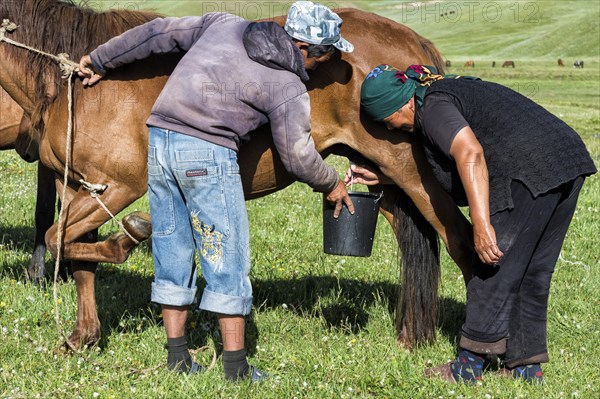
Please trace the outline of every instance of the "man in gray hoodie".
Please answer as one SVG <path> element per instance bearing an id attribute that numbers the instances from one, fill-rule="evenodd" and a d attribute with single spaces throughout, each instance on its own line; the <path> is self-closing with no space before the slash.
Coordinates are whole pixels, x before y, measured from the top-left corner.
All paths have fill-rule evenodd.
<path id="1" fill-rule="evenodd" d="M 327 193 L 327 199 L 336 204 L 336 218 L 345 202 L 352 214 L 354 209 L 345 187 L 334 168 L 326 164 L 316 150 L 310 134 L 310 101 L 304 82 L 308 80 L 307 71 L 328 60 L 337 49 L 350 53 L 354 47 L 340 36 L 341 18 L 327 7 L 306 0 L 292 4 L 284 29 L 273 22 L 251 22 L 227 13 L 211 13 L 198 17 L 160 18 L 132 29 L 102 45 L 81 59 L 79 69 L 85 86 L 95 84 L 111 69 L 157 54 L 180 52 L 184 54 L 155 103 L 149 116 L 148 179 L 155 277 L 152 287 L 152 301 L 161 304 L 167 338 L 168 368 L 184 372 L 196 372 L 201 368 L 191 359 L 185 334 L 186 311 L 196 296 L 196 269 L 193 256 L 198 252 L 206 285 L 198 308 L 217 313 L 222 336 L 225 377 L 231 380 L 246 378 L 256 381 L 264 377 L 263 373 L 247 363 L 244 338 L 245 318 L 251 311 L 252 290 L 249 278 L 250 263 L 248 222 L 236 151 L 249 132 L 266 123 L 270 123 L 275 145 L 288 172 L 317 191 Z"/>

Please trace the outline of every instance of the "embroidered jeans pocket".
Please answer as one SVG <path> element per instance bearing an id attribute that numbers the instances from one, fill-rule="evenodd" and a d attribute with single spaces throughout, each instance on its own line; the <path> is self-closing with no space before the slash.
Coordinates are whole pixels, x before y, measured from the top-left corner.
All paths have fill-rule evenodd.
<path id="1" fill-rule="evenodd" d="M 176 161 L 175 174 L 182 191 L 185 197 L 189 215 L 197 242 L 201 243 L 199 246 L 204 255 L 210 256 L 209 253 L 214 253 L 214 256 L 220 256 L 221 244 L 230 237 L 230 226 L 226 198 L 226 187 L 222 171 L 228 149 L 198 140 L 197 148 L 177 151 L 175 155 Z M 203 145 L 214 147 L 209 149 L 198 148 Z"/>

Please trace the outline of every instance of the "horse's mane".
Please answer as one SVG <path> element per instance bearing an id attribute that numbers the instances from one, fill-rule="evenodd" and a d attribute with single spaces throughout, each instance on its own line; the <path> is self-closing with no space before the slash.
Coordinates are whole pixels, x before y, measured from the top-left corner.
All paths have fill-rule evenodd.
<path id="1" fill-rule="evenodd" d="M 103 12 L 98 12 L 92 9 L 78 6 L 71 0 L 23 0 L 21 1 L 2 1 L 0 5 L 0 13 L 2 18 L 9 18 L 19 26 L 17 30 L 10 35 L 10 37 L 27 45 L 52 54 L 68 53 L 71 59 L 78 62 L 81 57 L 111 38 L 135 26 L 143 24 L 161 15 L 150 12 L 123 10 L 114 10 Z M 45 57 L 42 57 L 29 53 L 29 67 L 38 70 L 54 66 L 52 61 Z M 22 50 L 10 46 L 7 52 L 11 58 L 22 60 Z M 21 57 L 14 57 L 19 53 Z"/>
<path id="2" fill-rule="evenodd" d="M 26 45 L 52 54 L 67 53 L 72 61 L 78 62 L 83 55 L 87 54 L 99 45 L 135 26 L 139 25 L 161 16 L 151 12 L 124 10 L 115 10 L 99 12 L 87 7 L 80 7 L 71 0 L 21 0 L 17 1 L 0 1 L 0 18 L 8 18 L 19 26 L 9 37 Z M 32 117 L 32 127 L 37 127 L 47 106 L 57 97 L 63 84 L 57 63 L 47 57 L 30 52 L 25 57 L 23 49 L 7 45 L 5 54 L 21 68 L 28 71 L 27 75 L 34 77 L 35 95 L 37 104 L 35 113 Z"/>

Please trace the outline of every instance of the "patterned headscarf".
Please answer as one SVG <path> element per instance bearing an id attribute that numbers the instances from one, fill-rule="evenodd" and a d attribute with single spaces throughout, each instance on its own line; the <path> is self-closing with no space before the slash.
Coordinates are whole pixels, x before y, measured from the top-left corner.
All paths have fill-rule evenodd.
<path id="1" fill-rule="evenodd" d="M 440 75 L 435 67 L 422 65 L 410 65 L 405 72 L 389 65 L 383 64 L 374 68 L 367 76 L 361 87 L 361 105 L 375 120 L 381 121 L 401 108 L 414 96 L 419 107 L 422 105 L 426 90 L 435 81 L 446 78 L 465 78 L 473 80 L 480 80 L 476 77 L 468 77 L 457 75 Z"/>

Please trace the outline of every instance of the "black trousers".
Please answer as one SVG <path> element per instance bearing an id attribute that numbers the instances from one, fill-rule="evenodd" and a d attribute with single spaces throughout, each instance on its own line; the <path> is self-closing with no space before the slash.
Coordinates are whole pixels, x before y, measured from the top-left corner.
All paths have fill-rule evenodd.
<path id="1" fill-rule="evenodd" d="M 495 229 L 498 245 L 505 255 L 496 266 L 480 264 L 474 268 L 474 275 L 467 288 L 466 320 L 462 327 L 460 347 L 479 353 L 505 354 L 506 366 L 511 367 L 548 361 L 547 344 L 547 309 L 551 277 L 575 209 L 584 178 L 580 177 L 535 198 L 522 183 L 513 180 L 511 187 L 514 208 L 491 215 L 491 223 Z"/>

